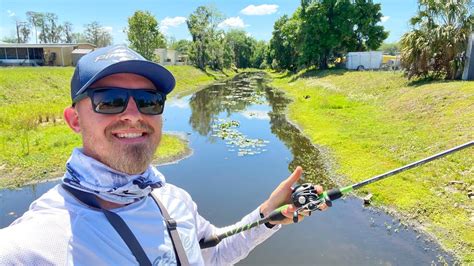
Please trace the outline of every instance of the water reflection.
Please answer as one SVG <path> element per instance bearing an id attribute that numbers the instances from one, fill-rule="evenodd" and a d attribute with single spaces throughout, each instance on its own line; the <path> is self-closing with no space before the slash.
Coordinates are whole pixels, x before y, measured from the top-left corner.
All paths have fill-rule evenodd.
<path id="1" fill-rule="evenodd" d="M 226 112 L 229 117 L 232 113 L 244 111 L 249 105 L 256 104 L 260 104 L 264 103 L 264 92 L 259 85 L 255 90 L 254 85 L 257 80 L 247 73 L 242 74 L 238 75 L 228 82 L 211 86 L 194 94 L 190 99 L 189 104 L 192 111 L 189 122 L 193 129 L 201 135 L 204 136 L 208 136 L 212 130 L 212 126 L 216 121 L 218 115 L 222 112 Z"/>
<path id="2" fill-rule="evenodd" d="M 279 139 L 282 140 L 294 156 L 289 165 L 289 170 L 293 169 L 298 165 L 303 167 L 305 174 L 303 182 L 310 182 L 323 185 L 328 188 L 334 186 L 334 184 L 329 177 L 322 160 L 319 151 L 306 136 L 302 135 L 300 130 L 294 125 L 288 122 L 285 112 L 287 106 L 290 102 L 290 100 L 284 96 L 283 92 L 266 86 L 266 94 L 272 110 L 269 114 L 272 133 L 278 136 Z"/>
<path id="3" fill-rule="evenodd" d="M 288 167 L 291 172 L 297 165 L 302 166 L 305 172 L 305 176 L 301 182 L 312 182 L 322 184 L 327 187 L 334 186 L 333 182 L 329 179 L 323 163 L 320 158 L 319 152 L 309 140 L 309 139 L 302 135 L 299 129 L 287 121 L 285 114 L 286 107 L 290 103 L 289 99 L 285 97 L 283 92 L 266 85 L 266 73 L 242 73 L 226 83 L 213 86 L 199 92 L 192 96 L 189 103 L 192 111 L 190 119 L 190 124 L 194 130 L 203 136 L 208 136 L 211 142 L 215 141 L 215 137 L 223 138 L 222 135 L 228 132 L 211 134 L 215 128 L 220 126 L 218 115 L 224 112 L 229 116 L 233 113 L 240 112 L 247 118 L 253 117 L 263 119 L 269 118 L 272 132 L 286 145 L 293 155 L 293 158 Z M 262 105 L 265 104 L 270 105 L 271 111 L 266 114 L 262 114 L 262 111 L 257 110 L 253 111 L 246 110 L 252 105 Z M 255 154 L 261 152 L 251 150 L 246 153 Z M 241 142 L 250 142 L 248 139 Z"/>

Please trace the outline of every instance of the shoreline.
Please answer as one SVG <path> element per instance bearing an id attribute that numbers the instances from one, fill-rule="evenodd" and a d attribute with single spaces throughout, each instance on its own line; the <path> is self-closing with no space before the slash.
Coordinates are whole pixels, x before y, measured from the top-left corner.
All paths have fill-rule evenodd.
<path id="1" fill-rule="evenodd" d="M 426 230 L 426 226 L 424 225 L 414 217 L 409 216 L 396 210 L 396 208 L 381 204 L 372 202 L 366 208 L 371 208 L 384 213 L 398 220 L 411 228 L 416 232 L 424 235 L 426 239 L 442 248 L 444 252 L 452 257 L 454 266 L 461 263 L 461 256 L 453 250 L 448 249 L 433 233 Z M 303 136 L 309 139 L 313 147 L 318 150 L 325 169 L 324 170 L 328 175 L 328 177 L 340 187 L 344 186 L 343 184 L 351 180 L 347 177 L 336 173 L 335 169 L 337 168 L 338 162 L 332 154 L 330 148 L 319 145 L 312 142 L 307 135 L 304 134 L 300 126 L 294 121 L 289 118 L 287 110 L 285 110 L 285 116 L 288 122 L 297 128 Z M 363 205 L 363 196 L 361 191 L 353 191 L 346 197 L 353 197 L 359 199 Z M 283 89 L 275 88 L 285 93 L 286 93 Z M 325 188 L 326 191 L 333 188 Z M 342 199 L 346 198 L 345 195 Z"/>
<path id="2" fill-rule="evenodd" d="M 175 137 L 184 144 L 184 150 L 168 157 L 160 158 L 156 156 L 151 163 L 153 165 L 157 167 L 163 165 L 174 164 L 189 157 L 193 155 L 193 151 L 188 144 L 189 142 L 184 133 L 178 132 L 162 132 L 165 134 L 172 137 Z M 62 178 L 64 171 L 62 170 L 53 171 L 48 173 L 48 177 L 29 181 L 24 183 L 19 186 L 12 186 L 0 187 L 0 191 L 2 190 L 9 189 L 11 190 L 20 189 L 26 186 L 29 186 L 37 184 L 55 181 Z"/>
<path id="3" fill-rule="evenodd" d="M 395 204 L 390 205 L 387 201 L 381 201 L 376 198 L 369 206 L 383 212 L 393 217 L 411 228 L 416 232 L 425 236 L 427 240 L 435 244 L 454 261 L 451 262 L 456 265 L 469 262 L 469 256 L 465 256 L 469 254 L 469 242 L 451 234 L 442 234 L 442 230 L 447 228 L 431 222 L 430 216 L 425 216 L 417 211 L 411 212 L 401 209 Z M 341 154 L 337 154 L 333 146 L 336 144 L 330 144 L 322 142 L 322 144 L 315 143 L 315 137 L 310 135 L 314 129 L 310 127 L 300 124 L 298 120 L 290 119 L 291 113 L 290 109 L 295 108 L 294 105 L 300 103 L 299 92 L 293 92 L 298 86 L 295 81 L 287 83 L 286 78 L 278 82 L 280 83 L 275 82 L 275 75 L 270 75 L 272 80 L 268 85 L 283 92 L 292 102 L 286 107 L 285 116 L 288 122 L 300 130 L 302 135 L 309 139 L 313 147 L 318 150 L 326 172 L 329 178 L 339 186 L 344 185 L 348 185 L 362 180 L 349 178 L 348 173 L 341 170 Z M 368 191 L 372 192 L 376 188 L 369 188 L 365 190 L 355 191 L 348 195 L 353 196 L 362 200 L 362 198 Z M 371 174 L 367 174 L 364 179 L 372 176 Z M 447 227 L 450 230 L 456 230 L 452 227 Z M 315 77 L 312 81 L 317 82 Z M 345 145 L 343 142 L 338 145 Z M 304 80 L 309 83 L 309 79 Z M 310 121 L 300 119 L 300 121 Z M 315 86 L 313 89 L 318 90 Z M 297 99 L 295 95 L 299 95 Z M 306 132 L 302 129 L 305 128 Z"/>
<path id="4" fill-rule="evenodd" d="M 157 158 L 153 160 L 151 164 L 157 167 L 164 165 L 175 164 L 179 163 L 180 161 L 188 158 L 193 155 L 193 150 L 187 146 L 186 147 L 185 151 L 182 152 L 167 158 L 159 159 Z M 20 187 L 14 187 L 10 188 L 8 187 L 0 188 L 0 191 L 3 190 L 7 189 L 12 190 L 19 190 L 26 186 L 29 186 L 44 183 L 56 181 L 62 178 L 62 176 L 55 176 L 57 177 L 53 177 L 44 179 L 36 180 L 29 182 L 26 183 Z M 181 138 L 182 137 L 177 134 L 170 134 Z M 187 142 L 187 140 L 185 139 L 180 139 L 182 140 Z"/>

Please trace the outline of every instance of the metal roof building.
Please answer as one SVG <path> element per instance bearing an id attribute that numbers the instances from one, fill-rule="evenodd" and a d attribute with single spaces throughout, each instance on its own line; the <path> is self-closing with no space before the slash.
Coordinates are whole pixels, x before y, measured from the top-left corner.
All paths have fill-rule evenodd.
<path id="1" fill-rule="evenodd" d="M 15 65 L 33 66 L 73 66 L 81 56 L 91 51 L 95 48 L 95 45 L 86 43 L 80 44 L 31 44 L 9 43 L 0 43 L 0 66 L 11 66 Z"/>

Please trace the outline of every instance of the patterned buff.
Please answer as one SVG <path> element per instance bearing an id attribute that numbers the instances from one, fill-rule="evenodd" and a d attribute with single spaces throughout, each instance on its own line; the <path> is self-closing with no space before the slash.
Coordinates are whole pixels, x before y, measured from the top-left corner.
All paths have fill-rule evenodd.
<path id="1" fill-rule="evenodd" d="M 62 182 L 67 185 L 75 189 L 94 194 L 104 200 L 120 204 L 128 204 L 136 201 L 146 196 L 151 192 L 153 188 L 157 188 L 163 186 L 165 182 L 164 176 L 153 166 L 150 165 L 144 173 L 136 175 L 130 175 L 119 172 L 84 154 L 81 149 L 74 149 L 72 154 L 66 165 L 67 170 L 63 178 Z"/>

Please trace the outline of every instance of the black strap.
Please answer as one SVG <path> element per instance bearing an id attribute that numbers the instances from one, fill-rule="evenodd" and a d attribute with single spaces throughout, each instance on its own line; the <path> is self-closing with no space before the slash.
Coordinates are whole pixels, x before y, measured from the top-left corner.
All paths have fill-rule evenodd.
<path id="1" fill-rule="evenodd" d="M 108 210 L 102 209 L 103 212 L 107 218 L 110 223 L 115 229 L 119 234 L 133 254 L 137 260 L 140 266 L 152 266 L 152 264 L 145 252 L 133 233 L 121 217 L 117 214 Z"/>
<path id="2" fill-rule="evenodd" d="M 184 248 L 180 239 L 179 234 L 176 229 L 177 225 L 176 220 L 172 219 L 164 206 L 155 194 L 151 193 L 151 195 L 154 200 L 159 207 L 160 210 L 165 220 L 167 226 L 168 232 L 172 241 L 174 250 L 177 258 L 177 264 L 183 266 L 188 266 L 189 262 Z"/>
<path id="3" fill-rule="evenodd" d="M 152 264 L 142 247 L 130 229 L 120 216 L 115 213 L 102 208 L 93 194 L 87 193 L 70 187 L 66 185 L 62 184 L 63 188 L 74 196 L 80 201 L 89 206 L 93 207 L 102 211 L 110 223 L 114 228 L 131 251 L 137 260 L 140 265 L 147 266 L 151 266 Z"/>

